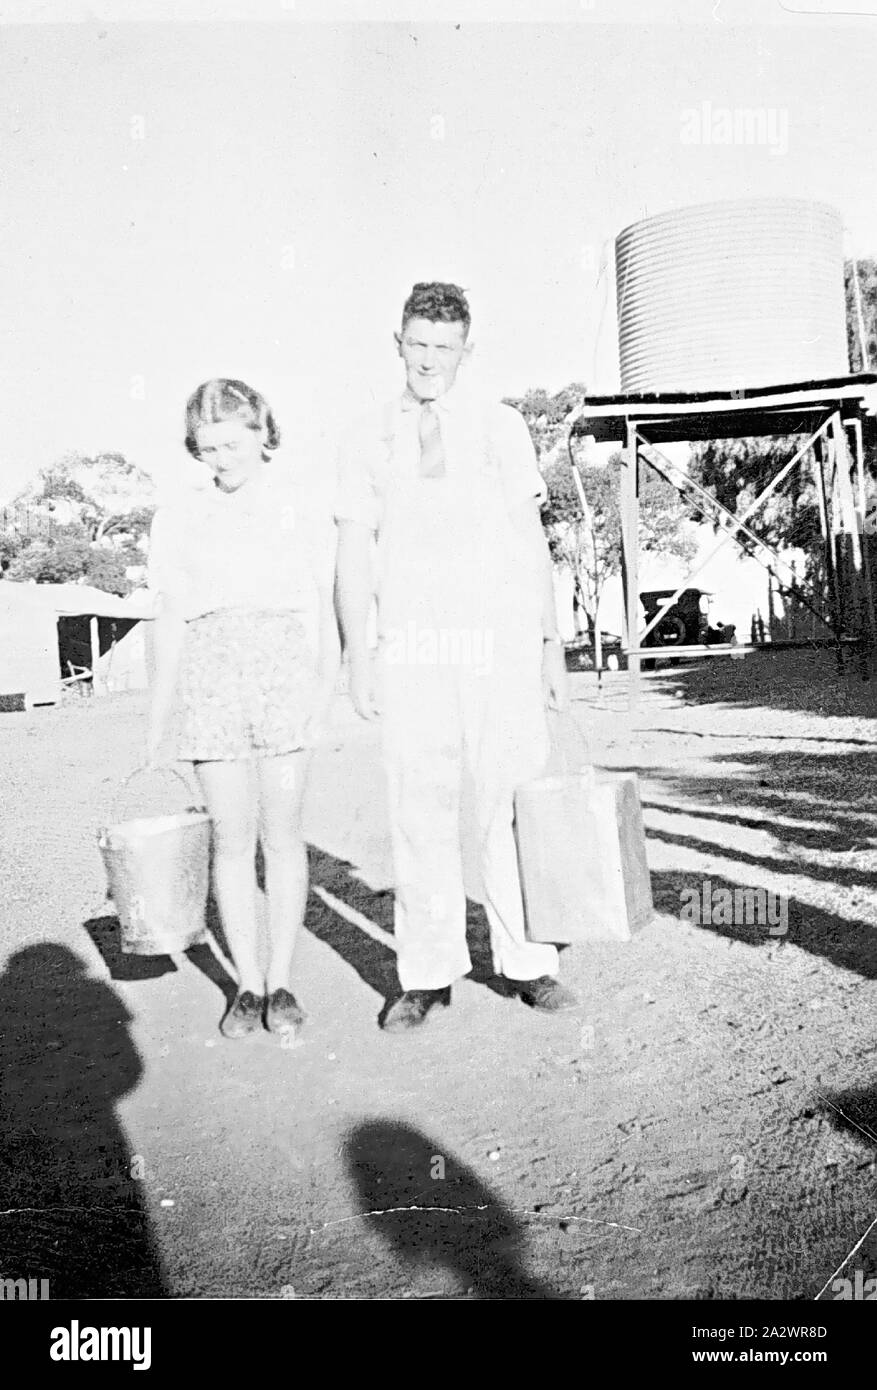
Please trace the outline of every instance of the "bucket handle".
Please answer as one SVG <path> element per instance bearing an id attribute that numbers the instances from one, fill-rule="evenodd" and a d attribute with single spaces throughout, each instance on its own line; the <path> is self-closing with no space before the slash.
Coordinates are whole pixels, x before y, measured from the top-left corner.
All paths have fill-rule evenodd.
<path id="1" fill-rule="evenodd" d="M 130 783 L 137 777 L 145 773 L 169 773 L 183 783 L 187 793 L 191 795 L 192 789 L 186 777 L 177 769 L 168 764 L 152 768 L 142 764 L 125 777 L 111 804 L 111 823 L 117 819 L 120 800 Z M 199 811 L 207 811 L 203 804 L 190 808 Z"/>

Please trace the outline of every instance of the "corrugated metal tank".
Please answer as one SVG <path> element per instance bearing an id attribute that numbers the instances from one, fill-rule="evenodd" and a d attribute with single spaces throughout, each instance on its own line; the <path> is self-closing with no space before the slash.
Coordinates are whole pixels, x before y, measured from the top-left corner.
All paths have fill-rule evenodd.
<path id="1" fill-rule="evenodd" d="M 828 205 L 794 198 L 759 198 L 703 204 L 648 218 L 624 229 L 616 239 L 617 299 L 622 390 L 626 392 L 729 389 L 787 383 L 848 374 L 849 370 L 846 337 L 841 214 Z"/>

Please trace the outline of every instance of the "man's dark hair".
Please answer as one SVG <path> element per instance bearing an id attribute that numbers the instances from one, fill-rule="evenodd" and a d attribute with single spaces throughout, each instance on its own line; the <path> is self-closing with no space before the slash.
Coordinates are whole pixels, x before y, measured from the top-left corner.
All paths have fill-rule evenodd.
<path id="1" fill-rule="evenodd" d="M 457 285 L 439 282 L 422 282 L 415 284 L 403 307 L 402 324 L 403 331 L 410 319 L 421 318 L 432 322 L 463 323 L 464 338 L 469 332 L 471 315 L 464 291 Z"/>

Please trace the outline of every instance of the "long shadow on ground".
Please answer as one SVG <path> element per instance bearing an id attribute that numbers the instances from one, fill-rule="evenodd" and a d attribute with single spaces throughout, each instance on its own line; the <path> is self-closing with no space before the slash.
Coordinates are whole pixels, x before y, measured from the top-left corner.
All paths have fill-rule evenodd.
<path id="1" fill-rule="evenodd" d="M 121 1000 L 106 984 L 87 977 L 82 961 L 64 946 L 43 944 L 22 949 L 12 956 L 0 980 L 0 1089 L 3 1123 L 0 1132 L 0 1189 L 4 1214 L 0 1224 L 0 1273 L 5 1278 L 48 1278 L 50 1298 L 130 1298 L 167 1296 L 143 1198 L 139 1171 L 113 1107 L 136 1085 L 144 1069 L 128 1030 L 130 1018 Z"/>
<path id="2" fill-rule="evenodd" d="M 525 1274 L 522 1263 L 523 1232 L 512 1214 L 470 1168 L 446 1152 L 446 1145 L 407 1125 L 389 1120 L 375 1120 L 355 1126 L 347 1135 L 344 1146 L 346 1164 L 357 1189 L 362 1210 L 377 1233 L 387 1242 L 395 1258 L 411 1268 L 447 1267 L 476 1298 L 517 1300 L 562 1299 L 561 1295 Z"/>
<path id="3" fill-rule="evenodd" d="M 699 853 L 708 865 L 710 854 L 745 863 L 749 869 L 762 869 L 767 880 L 781 892 L 782 875 L 798 876 L 838 887 L 866 902 L 874 898 L 877 872 L 861 862 L 875 846 L 877 803 L 877 752 L 790 752 L 754 751 L 704 760 L 713 767 L 697 777 L 672 767 L 650 768 L 647 777 L 660 793 L 644 800 L 645 808 L 702 822 L 703 835 L 692 835 L 689 826 L 677 832 L 669 825 L 648 829 L 648 839 Z M 807 903 L 791 894 L 787 898 L 789 927 L 787 939 L 809 952 L 868 978 L 877 978 L 877 932 L 871 924 Z M 657 910 L 678 915 L 683 893 L 707 876 L 714 887 L 741 888 L 708 868 L 704 872 L 670 871 L 652 874 Z M 768 832 L 771 848 L 764 853 L 737 847 L 722 826 Z M 718 923 L 701 925 L 726 936 L 758 946 L 770 938 L 763 932 L 752 934 L 747 925 Z M 860 862 L 834 862 L 817 856 L 847 854 L 858 852 Z M 664 793 L 673 801 L 668 806 L 660 798 Z"/>
<path id="4" fill-rule="evenodd" d="M 394 901 L 392 889 L 372 889 L 357 872 L 355 866 L 314 846 L 309 846 L 309 865 L 311 895 L 304 926 L 332 948 L 383 999 L 386 1006 L 399 996 L 395 951 L 344 915 L 344 907 L 364 917 L 383 934 L 393 934 Z M 494 971 L 487 918 L 481 904 L 467 898 L 466 913 L 466 939 L 472 966 L 468 978 L 501 995 L 509 993 L 509 986 Z M 338 902 L 338 907 L 331 914 L 326 912 L 327 900 L 314 893 L 315 888 L 323 889 Z"/>
<path id="5" fill-rule="evenodd" d="M 774 924 L 778 906 L 770 901 L 765 908 L 760 901 L 754 909 L 745 903 L 736 910 L 736 919 L 732 921 L 713 920 L 696 922 L 700 929 L 753 948 L 777 950 L 791 944 L 867 979 L 877 979 L 877 934 L 873 926 L 844 918 L 792 897 L 785 900 L 788 928 L 783 932 Z M 690 889 L 701 895 L 702 878 L 687 871 L 658 871 L 651 874 L 655 911 L 671 916 L 680 916 L 680 910 L 690 902 Z M 713 893 L 723 890 L 739 894 L 742 886 L 716 873 L 708 873 L 704 879 Z"/>
<path id="6" fill-rule="evenodd" d="M 852 652 L 846 653 L 843 672 L 838 670 L 835 651 L 823 647 L 754 652 L 737 661 L 726 657 L 706 658 L 656 672 L 648 688 L 656 693 L 670 694 L 682 687 L 687 702 L 697 704 L 719 703 L 744 707 L 808 712 L 827 716 L 870 717 L 877 715 L 877 679 L 864 678 L 860 657 Z"/>

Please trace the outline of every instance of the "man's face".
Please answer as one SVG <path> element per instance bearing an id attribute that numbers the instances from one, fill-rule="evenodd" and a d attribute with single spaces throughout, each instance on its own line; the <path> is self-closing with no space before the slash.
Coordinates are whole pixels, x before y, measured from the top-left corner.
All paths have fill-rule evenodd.
<path id="1" fill-rule="evenodd" d="M 412 318 L 396 336 L 399 354 L 405 364 L 407 384 L 412 394 L 420 400 L 434 400 L 449 390 L 453 384 L 460 364 L 471 348 L 465 337 L 465 328 L 462 322 L 435 322 L 421 318 Z"/>

